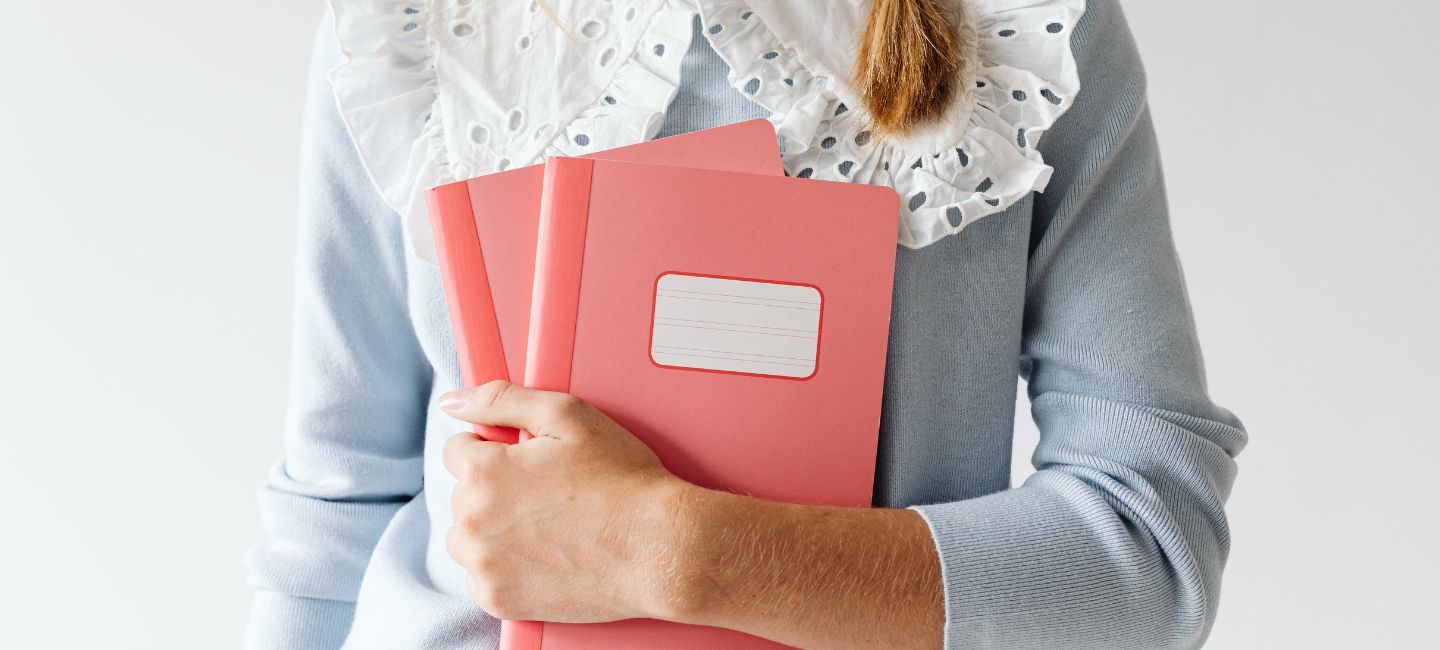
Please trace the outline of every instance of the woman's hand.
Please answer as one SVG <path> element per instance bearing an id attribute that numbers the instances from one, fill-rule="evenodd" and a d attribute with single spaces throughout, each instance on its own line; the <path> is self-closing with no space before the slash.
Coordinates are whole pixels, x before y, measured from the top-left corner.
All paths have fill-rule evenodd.
<path id="1" fill-rule="evenodd" d="M 452 416 L 474 423 L 521 428 L 537 436 L 516 446 L 485 441 L 470 433 L 456 435 L 445 445 L 445 464 L 459 479 L 453 499 L 455 525 L 447 542 L 451 554 L 467 571 L 470 595 L 482 608 L 501 619 L 564 622 L 597 622 L 629 618 L 649 618 L 730 628 L 799 647 L 932 648 L 941 646 L 944 616 L 938 556 L 926 523 L 915 511 L 784 504 L 697 487 L 670 474 L 643 443 L 599 411 L 569 395 L 534 390 L 499 381 L 445 395 L 440 405 Z"/>
<path id="2" fill-rule="evenodd" d="M 644 443 L 593 407 L 570 395 L 530 389 L 499 380 L 478 387 L 445 394 L 439 405 L 452 416 L 473 423 L 524 429 L 536 437 L 517 445 L 488 442 L 471 433 L 459 433 L 446 442 L 444 464 L 458 479 L 452 501 L 454 524 L 446 541 L 451 556 L 466 570 L 469 594 L 484 610 L 501 619 L 564 622 L 596 622 L 638 617 L 665 618 L 682 551 L 674 513 L 690 485 L 671 474 Z"/>

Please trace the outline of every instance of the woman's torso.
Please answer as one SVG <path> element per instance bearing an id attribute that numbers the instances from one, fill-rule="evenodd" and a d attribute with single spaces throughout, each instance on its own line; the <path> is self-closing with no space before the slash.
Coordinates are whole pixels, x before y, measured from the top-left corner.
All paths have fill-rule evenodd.
<path id="1" fill-rule="evenodd" d="M 959 500 L 1009 488 L 1012 434 L 1030 222 L 1028 198 L 956 235 L 919 249 L 899 248 L 873 505 L 894 507 Z M 482 614 L 466 597 L 463 572 L 448 557 L 443 543 L 451 523 L 449 495 L 453 480 L 439 462 L 441 444 L 461 426 L 434 408 L 434 399 L 460 385 L 460 374 L 438 268 L 408 253 L 405 260 L 410 316 L 423 351 L 434 370 L 425 435 L 424 492 L 398 512 L 376 548 L 362 586 L 350 640 L 350 647 L 475 647 L 498 634 L 498 623 Z M 684 60 L 681 85 L 660 133 L 668 136 L 769 114 L 726 81 L 727 67 L 701 36 L 698 18 L 695 39 Z"/>

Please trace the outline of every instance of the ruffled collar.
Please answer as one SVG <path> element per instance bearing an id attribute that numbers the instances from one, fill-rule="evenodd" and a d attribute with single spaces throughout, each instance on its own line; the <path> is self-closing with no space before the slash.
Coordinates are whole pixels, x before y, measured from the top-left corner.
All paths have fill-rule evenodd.
<path id="1" fill-rule="evenodd" d="M 472 0 L 331 0 L 345 61 L 329 73 L 340 111 L 365 166 L 384 200 L 404 216 L 412 248 L 421 258 L 434 259 L 422 191 L 439 184 L 540 161 L 547 155 L 580 155 L 650 139 L 657 133 L 679 85 L 680 65 L 692 37 L 691 21 L 698 10 L 713 48 L 730 66 L 734 87 L 768 110 L 785 145 L 784 165 L 792 176 L 891 185 L 903 197 L 899 245 L 923 248 L 1046 187 L 1051 171 L 1034 146 L 1080 92 L 1069 36 L 1084 10 L 1084 0 L 967 0 L 967 28 L 976 36 L 964 92 L 941 121 L 898 140 L 873 136 L 859 101 L 846 81 L 869 7 L 867 2 L 794 3 L 781 0 L 637 0 L 628 3 L 587 0 L 551 0 L 564 32 L 533 3 L 477 3 Z"/>

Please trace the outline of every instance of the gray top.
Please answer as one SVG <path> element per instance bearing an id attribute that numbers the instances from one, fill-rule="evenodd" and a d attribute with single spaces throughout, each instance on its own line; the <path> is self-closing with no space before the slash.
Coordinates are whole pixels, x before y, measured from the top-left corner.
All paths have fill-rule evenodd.
<path id="1" fill-rule="evenodd" d="M 1237 419 L 1209 401 L 1189 306 L 1169 227 L 1159 159 L 1137 52 L 1116 0 L 1093 0 L 1072 37 L 1084 92 L 1038 147 L 1056 170 L 1047 190 L 921 250 L 899 249 L 874 505 L 916 508 L 929 523 L 941 556 L 945 586 L 948 648 L 1150 648 L 1199 646 L 1213 623 L 1229 538 L 1223 507 L 1246 436 Z M 253 583 L 259 588 L 248 636 L 251 647 L 335 647 L 370 648 L 494 648 L 499 625 L 466 599 L 462 570 L 445 555 L 450 479 L 439 462 L 441 442 L 461 426 L 435 409 L 434 399 L 460 382 L 438 270 L 409 253 L 398 215 L 383 205 L 355 155 L 322 72 L 339 57 L 330 31 L 321 29 L 305 133 L 295 360 L 286 454 L 259 495 L 273 543 L 249 556 Z M 726 65 L 696 37 L 662 134 L 675 134 L 764 115 L 726 81 Z M 1026 378 L 1041 437 L 1032 478 L 1012 489 L 1009 476 L 1016 378 Z"/>

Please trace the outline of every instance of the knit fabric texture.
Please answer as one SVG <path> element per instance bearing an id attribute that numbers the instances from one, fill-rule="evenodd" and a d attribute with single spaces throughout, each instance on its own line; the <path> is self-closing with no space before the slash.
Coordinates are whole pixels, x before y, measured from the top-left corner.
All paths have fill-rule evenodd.
<path id="1" fill-rule="evenodd" d="M 1048 189 L 927 248 L 899 248 L 874 506 L 916 509 L 929 524 L 943 566 L 947 648 L 1190 648 L 1202 644 L 1215 618 L 1230 538 L 1223 509 L 1246 437 L 1240 421 L 1208 399 L 1197 339 L 1171 232 L 1143 68 L 1117 0 L 1093 0 L 1071 37 L 1084 91 L 1038 146 L 1055 171 Z M 495 648 L 499 624 L 466 598 L 464 575 L 444 551 L 453 482 L 440 463 L 442 441 L 464 426 L 437 410 L 438 396 L 459 386 L 460 377 L 438 269 L 411 253 L 397 214 L 383 203 L 358 160 L 324 74 L 340 57 L 330 25 L 323 25 L 317 40 L 304 137 L 294 358 L 285 454 L 260 492 L 261 512 L 272 541 L 247 557 L 256 596 L 246 639 L 249 648 Z M 682 83 L 661 134 L 680 133 L 766 115 L 727 82 L 725 64 L 698 37 L 684 60 Z M 1038 472 L 1014 487 L 1010 474 L 1016 386 L 1024 378 L 1041 438 L 1032 460 Z"/>

